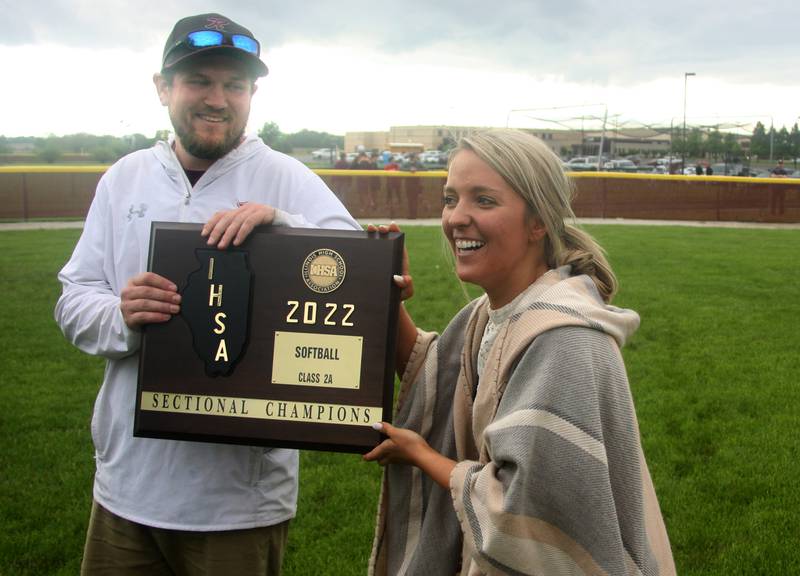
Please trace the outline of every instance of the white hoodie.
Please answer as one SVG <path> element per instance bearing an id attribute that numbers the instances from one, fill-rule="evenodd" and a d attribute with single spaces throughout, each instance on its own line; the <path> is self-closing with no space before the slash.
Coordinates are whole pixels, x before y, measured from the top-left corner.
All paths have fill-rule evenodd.
<path id="1" fill-rule="evenodd" d="M 126 327 L 120 309 L 120 293 L 130 278 L 146 270 L 151 221 L 204 222 L 217 211 L 232 209 L 245 202 L 267 204 L 279 210 L 276 223 L 292 226 L 338 229 L 362 229 L 320 178 L 299 162 L 266 146 L 258 137 L 252 135 L 208 169 L 192 188 L 169 143 L 159 142 L 153 148 L 129 154 L 110 168 L 101 178 L 80 239 L 71 258 L 58 275 L 64 289 L 55 309 L 55 318 L 67 338 L 82 351 L 107 358 L 104 381 L 96 400 L 91 428 L 96 453 L 95 500 L 111 512 L 138 523 L 161 528 L 204 531 L 240 529 L 277 524 L 294 516 L 296 510 L 298 455 L 294 450 L 150 439 L 132 437 L 140 334 Z"/>

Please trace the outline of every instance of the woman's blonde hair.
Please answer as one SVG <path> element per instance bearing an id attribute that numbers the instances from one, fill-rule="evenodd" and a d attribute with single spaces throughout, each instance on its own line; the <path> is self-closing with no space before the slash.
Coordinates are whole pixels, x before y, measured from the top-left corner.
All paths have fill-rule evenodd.
<path id="1" fill-rule="evenodd" d="M 603 250 L 591 236 L 577 227 L 571 201 L 574 195 L 573 183 L 563 170 L 560 159 L 539 139 L 522 131 L 507 129 L 494 129 L 475 133 L 461 139 L 451 154 L 450 160 L 461 150 L 471 150 L 494 170 L 521 196 L 528 206 L 532 216 L 540 219 L 546 229 L 544 252 L 548 267 L 553 268 L 568 264 L 572 266 L 572 274 L 586 274 L 592 279 L 605 302 L 610 302 L 617 290 L 617 280 Z"/>

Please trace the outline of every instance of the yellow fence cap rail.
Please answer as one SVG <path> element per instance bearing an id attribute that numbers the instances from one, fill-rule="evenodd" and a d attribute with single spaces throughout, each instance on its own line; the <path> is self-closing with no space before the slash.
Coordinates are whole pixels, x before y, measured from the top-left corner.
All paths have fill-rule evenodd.
<path id="1" fill-rule="evenodd" d="M 312 169 L 318 176 L 352 176 L 391 177 L 412 177 L 435 178 L 446 178 L 447 174 L 446 170 L 418 171 L 414 172 L 398 170 L 382 170 L 378 169 L 374 170 L 342 169 Z"/>
<path id="2" fill-rule="evenodd" d="M 746 176 L 731 176 L 715 175 L 709 176 L 670 174 L 628 173 L 604 171 L 590 171 L 568 172 L 566 173 L 573 179 L 583 179 L 587 178 L 596 179 L 614 179 L 619 180 L 623 179 L 638 180 L 662 180 L 706 182 L 715 181 L 727 181 L 757 183 L 782 184 L 792 184 L 797 186 L 799 178 L 750 177 Z"/>

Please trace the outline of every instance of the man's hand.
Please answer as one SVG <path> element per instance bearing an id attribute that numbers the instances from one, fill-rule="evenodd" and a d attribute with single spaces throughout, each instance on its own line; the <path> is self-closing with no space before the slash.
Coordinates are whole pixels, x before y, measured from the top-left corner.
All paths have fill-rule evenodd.
<path id="1" fill-rule="evenodd" d="M 270 224 L 274 221 L 275 209 L 270 206 L 254 203 L 246 203 L 235 209 L 217 212 L 208 220 L 201 231 L 201 235 L 208 238 L 207 245 L 215 245 L 220 249 L 224 249 L 230 245 L 238 246 L 243 243 L 246 238 L 256 226 Z"/>
<path id="2" fill-rule="evenodd" d="M 126 325 L 131 329 L 138 330 L 145 324 L 165 322 L 180 311 L 181 295 L 177 293 L 177 286 L 167 279 L 152 272 L 145 272 L 130 279 L 121 293 L 120 308 Z"/>

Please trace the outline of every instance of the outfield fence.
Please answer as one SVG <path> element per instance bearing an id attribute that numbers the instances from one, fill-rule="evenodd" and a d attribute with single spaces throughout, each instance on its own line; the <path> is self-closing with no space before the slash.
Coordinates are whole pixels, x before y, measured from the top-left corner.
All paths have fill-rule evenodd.
<path id="1" fill-rule="evenodd" d="M 785 223 L 800 223 L 800 179 L 625 174 L 608 172 L 581 172 L 572 174 L 578 191 L 572 205 L 578 217 Z M 447 176 L 445 171 L 406 172 L 317 169 L 316 173 L 326 182 L 356 218 L 436 218 L 441 214 L 441 191 Z M 97 183 L 108 166 L 0 166 L 0 220 L 29 220 L 55 218 L 81 218 L 86 215 Z"/>

